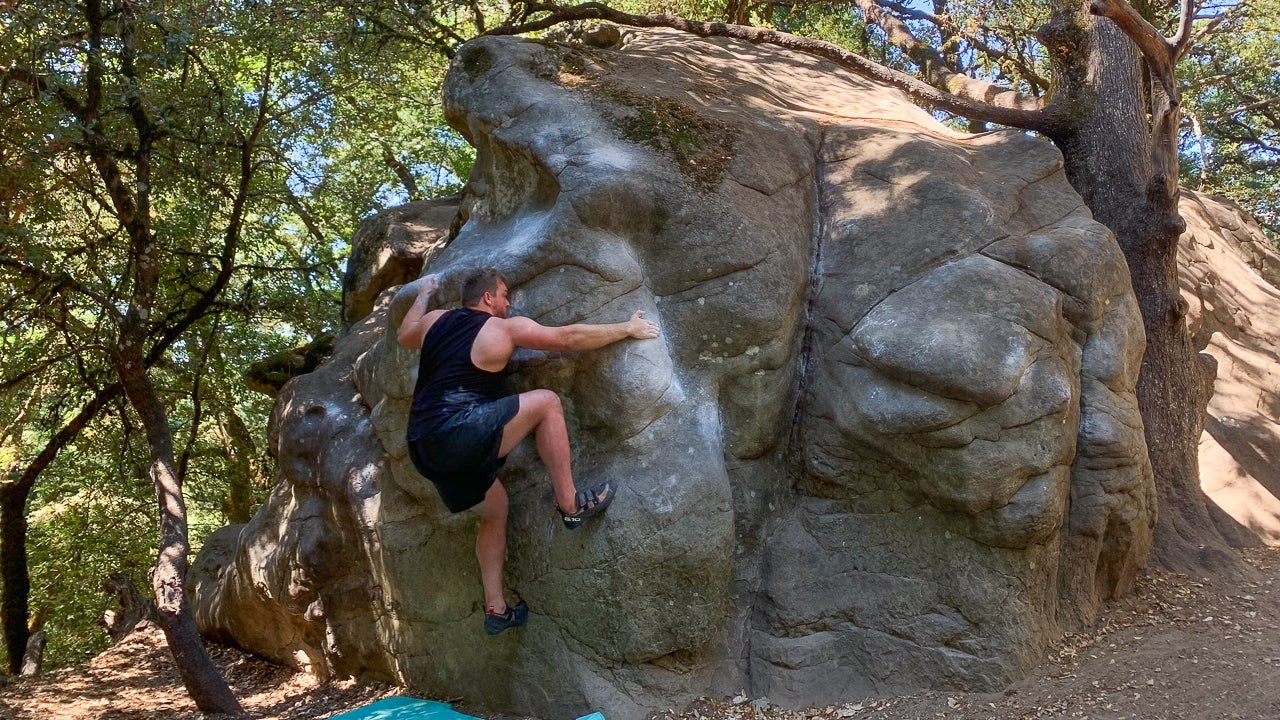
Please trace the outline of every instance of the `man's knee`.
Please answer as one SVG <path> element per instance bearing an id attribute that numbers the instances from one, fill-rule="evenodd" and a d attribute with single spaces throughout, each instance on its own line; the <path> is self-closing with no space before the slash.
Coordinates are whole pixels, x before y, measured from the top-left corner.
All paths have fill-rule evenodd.
<path id="1" fill-rule="evenodd" d="M 508 519 L 508 508 L 505 502 L 500 506 L 487 508 L 486 511 L 479 513 L 482 523 L 490 524 L 505 527 Z"/>
<path id="2" fill-rule="evenodd" d="M 480 503 L 473 506 L 473 510 L 486 522 L 506 524 L 509 508 L 509 502 L 507 494 L 499 481 L 495 480 Z"/>
<path id="3" fill-rule="evenodd" d="M 559 397 L 555 392 L 546 389 L 532 390 L 528 394 L 530 401 L 536 409 L 540 418 L 563 416 L 563 409 L 561 401 Z"/>

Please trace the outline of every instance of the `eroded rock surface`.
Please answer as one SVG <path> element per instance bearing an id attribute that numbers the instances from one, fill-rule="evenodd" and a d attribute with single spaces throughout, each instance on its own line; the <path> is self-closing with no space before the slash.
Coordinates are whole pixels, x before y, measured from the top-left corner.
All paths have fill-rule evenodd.
<path id="1" fill-rule="evenodd" d="M 346 323 L 354 323 L 367 316 L 372 310 L 377 297 L 386 288 L 415 280 L 423 268 L 447 243 L 458 208 L 458 199 L 454 197 L 413 202 L 383 211 L 363 223 L 353 237 L 343 285 L 343 318 Z"/>
<path id="2" fill-rule="evenodd" d="M 1018 676 L 1061 631 L 1092 618 L 1101 600 L 1128 587 L 1149 548 L 1155 497 L 1133 390 L 1144 338 L 1122 254 L 1067 184 L 1055 149 L 1020 133 L 954 134 L 899 94 L 815 59 L 738 42 L 628 31 L 616 50 L 484 37 L 461 48 L 445 86 L 448 119 L 478 148 L 455 240 L 428 260 L 456 304 L 458 275 L 473 266 L 496 265 L 510 277 L 515 310 L 547 324 L 619 321 L 642 308 L 665 329 L 660 341 L 626 342 L 583 354 L 522 353 L 513 390 L 550 386 L 566 400 L 579 485 L 613 477 L 621 491 L 604 519 L 573 535 L 559 528 L 545 471 L 528 444 L 512 454 L 504 479 L 512 498 L 508 585 L 534 609 L 525 629 L 485 638 L 471 514 L 451 516 L 408 461 L 403 437 L 416 358 L 393 341 L 415 287 L 390 287 L 342 339 L 330 364 L 284 388 L 272 432 L 281 467 L 279 487 L 253 522 L 210 543 L 195 571 L 200 625 L 257 652 L 339 674 L 364 673 L 402 681 L 421 691 L 542 717 L 570 717 L 594 710 L 625 720 L 702 695 L 738 691 L 801 706 L 920 687 L 997 688 Z"/>
<path id="3" fill-rule="evenodd" d="M 1280 289 L 1280 258 L 1258 225 L 1238 207 L 1223 199 L 1183 190 L 1180 208 L 1188 226 L 1179 248 L 1182 294 L 1189 304 L 1188 320 L 1197 344 L 1217 360 L 1217 375 L 1200 444 L 1201 485 L 1211 500 L 1220 531 L 1235 545 L 1280 544 Z"/>

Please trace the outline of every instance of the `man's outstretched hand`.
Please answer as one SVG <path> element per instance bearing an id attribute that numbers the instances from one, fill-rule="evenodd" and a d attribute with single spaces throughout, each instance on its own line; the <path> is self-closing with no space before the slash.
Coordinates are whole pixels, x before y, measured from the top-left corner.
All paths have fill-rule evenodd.
<path id="1" fill-rule="evenodd" d="M 643 319 L 646 311 L 641 310 L 636 312 L 628 322 L 627 332 L 630 337 L 636 339 L 653 339 L 659 337 L 660 330 L 657 324 L 651 321 Z"/>

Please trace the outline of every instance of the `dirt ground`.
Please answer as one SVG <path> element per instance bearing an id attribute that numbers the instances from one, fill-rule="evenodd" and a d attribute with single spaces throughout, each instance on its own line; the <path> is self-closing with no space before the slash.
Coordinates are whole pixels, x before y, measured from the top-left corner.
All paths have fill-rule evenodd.
<path id="1" fill-rule="evenodd" d="M 651 720 L 1025 720 L 1038 718 L 1073 719 L 1209 720 L 1243 718 L 1280 718 L 1280 549 L 1251 549 L 1241 553 L 1258 575 L 1229 586 L 1213 586 L 1182 576 L 1152 571 L 1140 579 L 1137 592 L 1108 606 L 1093 629 L 1068 636 L 1030 676 L 1002 693 L 929 692 L 798 711 L 772 707 L 764 697 L 706 698 L 687 708 L 657 714 Z M 195 720 L 203 718 L 184 693 L 157 628 L 145 626 L 86 664 L 30 678 L 0 679 L 0 718 L 7 720 Z M 342 681 L 323 684 L 230 648 L 213 646 L 211 652 L 251 717 L 266 720 L 319 720 L 401 692 L 399 688 Z M 460 704 L 457 709 L 479 715 L 483 713 Z"/>

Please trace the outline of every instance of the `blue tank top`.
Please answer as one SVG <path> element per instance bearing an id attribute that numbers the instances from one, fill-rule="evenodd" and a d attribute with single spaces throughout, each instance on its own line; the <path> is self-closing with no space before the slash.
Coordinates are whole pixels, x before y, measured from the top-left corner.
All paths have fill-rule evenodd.
<path id="1" fill-rule="evenodd" d="M 499 399 L 507 394 L 504 380 L 506 371 L 490 372 L 476 367 L 471 360 L 471 350 L 476 337 L 486 322 L 493 316 L 486 312 L 466 307 L 445 312 L 431 327 L 424 339 L 408 425 L 407 438 L 411 441 L 420 439 L 448 420 L 454 413 L 478 403 Z"/>

